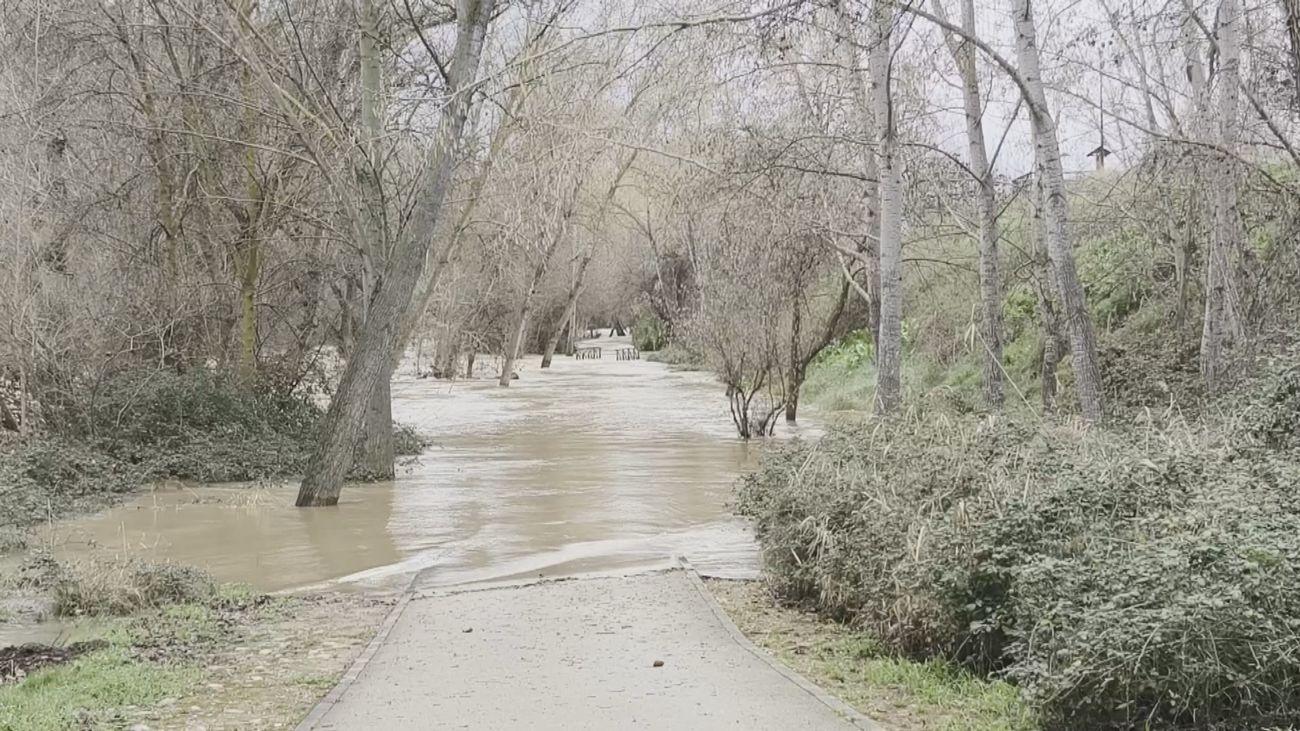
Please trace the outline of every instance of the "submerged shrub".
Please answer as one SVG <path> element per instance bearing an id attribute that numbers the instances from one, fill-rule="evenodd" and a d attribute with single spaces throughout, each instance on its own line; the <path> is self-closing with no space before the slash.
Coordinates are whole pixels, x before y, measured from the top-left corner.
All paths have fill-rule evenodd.
<path id="1" fill-rule="evenodd" d="M 888 650 L 905 655 L 946 657 L 1017 682 L 1048 728 L 1129 728 L 1142 727 L 1249 728 L 1300 723 L 1300 506 L 1292 494 L 1300 479 L 1298 454 L 1260 446 L 1285 442 L 1251 437 L 1283 431 L 1267 426 L 1286 415 L 1261 411 L 1228 436 L 1222 423 L 1195 428 L 1143 427 L 1083 432 L 1064 427 L 973 417 L 916 422 L 886 421 L 832 431 L 817 443 L 788 445 L 768 455 L 761 469 L 741 484 L 740 509 L 752 517 L 773 583 L 786 596 L 872 629 Z"/>
<path id="2" fill-rule="evenodd" d="M 69 426 L 64 434 L 0 440 L 0 526 L 26 526 L 70 513 L 100 507 L 158 477 L 213 482 L 243 482 L 302 474 L 314 446 L 322 411 L 312 401 L 283 387 L 266 384 L 249 385 L 202 369 L 188 372 L 154 371 L 122 375 L 99 386 L 90 405 L 58 422 Z M 397 455 L 416 455 L 428 444 L 413 428 L 397 425 L 393 431 Z"/>
<path id="3" fill-rule="evenodd" d="M 56 613 L 65 616 L 107 616 L 131 614 L 141 609 L 188 603 L 205 603 L 217 597 L 217 586 L 209 575 L 197 569 L 174 564 L 131 561 L 124 564 L 59 564 L 58 579 L 53 586 Z"/>
<path id="4" fill-rule="evenodd" d="M 98 504 L 107 496 L 123 495 L 137 488 L 143 478 L 143 471 L 106 455 L 90 446 L 72 443 L 59 439 L 0 441 L 0 526 L 23 526 L 42 522 L 65 513 Z"/>

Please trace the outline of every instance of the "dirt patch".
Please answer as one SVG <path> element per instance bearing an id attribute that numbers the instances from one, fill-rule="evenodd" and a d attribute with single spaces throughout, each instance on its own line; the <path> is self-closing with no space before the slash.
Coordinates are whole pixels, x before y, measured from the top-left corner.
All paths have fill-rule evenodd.
<path id="1" fill-rule="evenodd" d="M 177 603 L 140 611 L 129 616 L 95 619 L 95 640 L 62 646 L 27 644 L 0 649 L 0 728 L 15 731 L 46 731 L 68 728 L 192 729 L 291 729 L 331 687 L 371 638 L 395 600 L 340 593 L 274 597 L 225 586 L 216 595 L 201 602 Z"/>
<path id="2" fill-rule="evenodd" d="M 35 643 L 0 648 L 0 685 L 21 681 L 30 673 L 45 667 L 66 663 L 86 653 L 106 647 L 107 641 L 89 641 L 60 646 Z"/>
<path id="3" fill-rule="evenodd" d="M 218 619 L 217 640 L 192 643 L 165 643 L 150 650 L 165 661 L 181 661 L 200 670 L 184 693 L 132 714 L 132 721 L 147 728 L 188 729 L 291 729 L 331 687 L 371 638 L 393 602 L 346 594 L 324 594 L 281 598 Z"/>
<path id="4" fill-rule="evenodd" d="M 983 680 L 936 661 L 919 663 L 883 656 L 872 637 L 845 625 L 820 619 L 817 615 L 779 604 L 762 581 L 709 580 L 706 585 L 747 638 L 799 673 L 885 727 L 897 731 L 945 729 L 971 731 L 1031 730 L 1035 726 L 1012 686 Z"/>

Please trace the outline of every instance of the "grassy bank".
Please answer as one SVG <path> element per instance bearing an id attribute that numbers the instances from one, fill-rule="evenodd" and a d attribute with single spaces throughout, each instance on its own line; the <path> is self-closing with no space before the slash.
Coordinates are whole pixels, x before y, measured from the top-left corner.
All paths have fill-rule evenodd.
<path id="1" fill-rule="evenodd" d="M 200 572 L 168 565 L 143 564 L 67 566 L 40 558 L 6 580 L 6 592 L 43 593 L 59 616 L 83 618 L 79 634 L 90 637 L 48 665 L 26 661 L 0 685 L 0 728 L 16 731 L 51 731 L 72 728 L 154 728 L 263 729 L 292 727 L 333 683 L 368 640 L 389 607 L 386 602 L 349 595 L 269 597 L 234 586 L 218 586 Z"/>
<path id="2" fill-rule="evenodd" d="M 709 581 L 709 589 L 747 637 L 779 660 L 885 727 L 898 731 L 944 730 L 953 731 L 1026 731 L 1037 728 L 1031 714 L 1011 684 L 983 679 L 955 665 L 935 660 L 919 662 L 889 656 L 870 634 L 779 602 L 766 583 L 742 581 Z"/>

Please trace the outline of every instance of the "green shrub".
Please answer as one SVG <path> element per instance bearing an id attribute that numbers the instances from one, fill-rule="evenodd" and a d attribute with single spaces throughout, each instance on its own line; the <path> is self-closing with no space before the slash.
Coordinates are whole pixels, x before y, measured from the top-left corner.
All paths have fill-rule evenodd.
<path id="1" fill-rule="evenodd" d="M 1068 427 L 976 417 L 881 421 L 832 430 L 816 444 L 789 443 L 768 454 L 760 470 L 742 481 L 739 508 L 753 519 L 773 585 L 787 597 L 867 627 L 890 651 L 911 656 L 939 656 L 1016 682 L 1048 728 L 1196 727 L 1247 728 L 1300 723 L 1300 506 L 1292 494 L 1300 479 L 1300 453 L 1279 446 L 1300 401 L 1286 376 L 1278 378 L 1250 419 L 1189 426 L 1140 426 L 1083 432 Z"/>
<path id="2" fill-rule="evenodd" d="M 57 439 L 35 439 L 33 440 L 0 442 L 0 526 L 24 526 L 42 522 L 69 512 L 96 506 L 138 488 L 145 473 L 138 467 L 126 464 L 88 446 Z"/>
<path id="3" fill-rule="evenodd" d="M 638 318 L 632 326 L 631 331 L 634 346 L 643 351 L 659 351 L 668 345 L 669 325 L 653 314 L 645 314 Z"/>

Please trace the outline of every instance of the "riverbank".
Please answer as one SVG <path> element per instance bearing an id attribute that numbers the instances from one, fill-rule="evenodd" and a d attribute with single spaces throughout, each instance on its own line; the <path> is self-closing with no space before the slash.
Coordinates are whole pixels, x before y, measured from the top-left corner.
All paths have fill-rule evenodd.
<path id="1" fill-rule="evenodd" d="M 204 581 L 199 573 L 177 567 L 157 567 L 156 587 L 138 583 L 119 585 L 110 580 L 91 585 L 61 579 L 48 589 L 51 607 L 63 614 L 62 636 L 79 638 L 75 644 L 46 647 L 31 645 L 0 650 L 0 657 L 10 658 L 9 671 L 0 675 L 0 728 L 16 731 L 52 731 L 70 728 L 191 729 L 290 729 L 334 683 L 371 637 L 394 601 L 338 592 L 273 597 L 228 584 L 197 592 L 181 588 L 188 581 Z M 126 576 L 127 568 L 95 567 L 100 576 Z M 123 616 L 94 616 L 97 611 L 128 610 Z M 122 599 L 148 602 L 148 606 L 131 609 Z"/>

